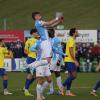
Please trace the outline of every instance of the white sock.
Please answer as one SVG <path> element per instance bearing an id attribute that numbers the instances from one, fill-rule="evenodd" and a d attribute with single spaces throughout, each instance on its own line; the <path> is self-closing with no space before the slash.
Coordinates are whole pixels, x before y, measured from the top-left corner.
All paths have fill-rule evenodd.
<path id="1" fill-rule="evenodd" d="M 29 92 L 28 89 L 24 89 L 25 92 Z"/>
<path id="2" fill-rule="evenodd" d="M 4 89 L 4 92 L 8 92 L 8 89 Z"/>
<path id="3" fill-rule="evenodd" d="M 46 60 L 39 60 L 41 61 L 36 61 L 28 65 L 28 67 L 31 67 L 35 68 L 41 66 L 49 64 L 48 63 L 48 61 Z"/>
<path id="4" fill-rule="evenodd" d="M 56 78 L 57 84 L 60 90 L 62 87 L 62 83 L 61 76 L 60 76 Z"/>
<path id="5" fill-rule="evenodd" d="M 54 92 L 53 83 L 52 81 L 50 84 L 49 82 L 50 88 L 50 92 Z"/>
<path id="6" fill-rule="evenodd" d="M 67 90 L 66 93 L 69 94 L 70 94 L 70 90 Z"/>
<path id="7" fill-rule="evenodd" d="M 96 92 L 96 90 L 93 90 L 93 92 Z"/>
<path id="8" fill-rule="evenodd" d="M 42 85 L 38 84 L 37 84 L 36 90 L 37 94 L 37 98 L 41 98 L 42 90 Z"/>
<path id="9" fill-rule="evenodd" d="M 42 86 L 42 92 L 44 92 L 44 91 L 48 86 L 49 85 L 47 81 L 45 81 Z"/>

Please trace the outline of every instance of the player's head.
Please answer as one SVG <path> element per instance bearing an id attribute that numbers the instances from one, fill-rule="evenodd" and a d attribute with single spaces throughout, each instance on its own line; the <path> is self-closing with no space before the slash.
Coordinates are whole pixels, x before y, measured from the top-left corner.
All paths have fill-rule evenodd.
<path id="1" fill-rule="evenodd" d="M 31 28 L 30 33 L 34 38 L 39 39 L 39 36 L 36 28 L 33 29 L 32 30 Z"/>
<path id="2" fill-rule="evenodd" d="M 48 33 L 50 38 L 56 37 L 55 36 L 55 30 L 53 28 L 49 28 L 51 29 L 48 29 Z"/>
<path id="3" fill-rule="evenodd" d="M 4 43 L 2 39 L 0 39 L 0 47 L 4 47 Z"/>
<path id="4" fill-rule="evenodd" d="M 78 32 L 76 28 L 71 28 L 69 34 L 70 36 L 74 36 L 77 37 L 78 36 Z"/>
<path id="5" fill-rule="evenodd" d="M 41 20 L 42 16 L 41 16 L 40 12 L 33 12 L 32 15 L 33 20 Z"/>

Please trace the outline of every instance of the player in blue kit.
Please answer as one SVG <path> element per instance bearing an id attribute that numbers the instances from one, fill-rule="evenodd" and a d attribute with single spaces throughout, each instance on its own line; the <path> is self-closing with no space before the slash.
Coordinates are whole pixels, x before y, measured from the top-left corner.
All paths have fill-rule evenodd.
<path id="1" fill-rule="evenodd" d="M 63 95 L 62 80 L 60 74 L 61 69 L 61 65 L 63 62 L 63 57 L 67 56 L 66 55 L 65 53 L 64 55 L 62 48 L 60 39 L 57 37 L 55 37 L 55 30 L 51 28 L 51 29 L 48 30 L 49 35 L 52 47 L 53 54 L 52 55 L 52 59 L 50 64 L 50 68 L 51 72 L 54 72 L 56 77 L 57 85 L 58 86 L 60 91 L 58 92 L 62 95 Z M 50 86 L 50 91 L 48 94 L 53 94 L 54 93 L 54 89 L 53 91 L 51 91 L 52 89 L 51 88 L 54 86 Z"/>

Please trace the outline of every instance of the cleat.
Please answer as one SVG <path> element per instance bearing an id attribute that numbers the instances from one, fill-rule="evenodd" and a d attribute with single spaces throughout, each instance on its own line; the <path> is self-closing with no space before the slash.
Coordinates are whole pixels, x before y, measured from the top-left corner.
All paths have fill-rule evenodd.
<path id="1" fill-rule="evenodd" d="M 56 94 L 64 96 L 65 95 L 64 92 L 58 91 L 58 93 Z"/>
<path id="2" fill-rule="evenodd" d="M 91 92 L 90 94 L 94 96 L 99 96 L 95 93 L 97 92 Z"/>
<path id="3" fill-rule="evenodd" d="M 29 92 L 29 91 L 25 91 L 24 94 L 26 96 L 35 96 L 33 95 L 30 93 Z"/>
<path id="4" fill-rule="evenodd" d="M 67 93 L 66 96 L 77 96 L 73 93 Z"/>
<path id="5" fill-rule="evenodd" d="M 12 95 L 12 93 L 7 91 L 3 93 L 5 94 L 3 95 Z"/>

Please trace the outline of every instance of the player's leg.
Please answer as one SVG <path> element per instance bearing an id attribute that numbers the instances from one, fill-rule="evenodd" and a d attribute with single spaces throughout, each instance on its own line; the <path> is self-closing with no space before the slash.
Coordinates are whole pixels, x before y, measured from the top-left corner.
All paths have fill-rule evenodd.
<path id="1" fill-rule="evenodd" d="M 42 41 L 41 44 L 41 53 L 42 51 L 41 56 L 42 59 L 40 61 L 36 61 L 31 64 L 29 64 L 29 67 L 32 67 L 37 68 L 37 67 L 46 65 L 50 63 L 52 54 L 52 48 L 49 40 L 44 40 L 46 41 Z"/>
<path id="2" fill-rule="evenodd" d="M 44 78 L 42 77 L 38 77 L 36 78 L 37 80 L 37 84 L 36 88 L 37 96 L 37 100 L 43 100 L 43 88 Z"/>
<path id="3" fill-rule="evenodd" d="M 64 95 L 64 89 L 62 83 L 61 74 L 60 76 L 60 71 L 55 71 L 55 73 L 57 85 L 58 86 L 60 91 L 59 90 L 59 94 Z"/>
<path id="4" fill-rule="evenodd" d="M 24 88 L 24 92 L 25 96 L 34 96 L 30 93 L 28 92 L 30 91 L 28 91 L 31 84 L 34 82 L 35 78 L 35 73 L 33 76 L 31 73 L 31 69 L 29 68 L 27 68 L 27 75 L 25 84 Z M 35 58 L 27 57 L 27 61 L 26 59 L 27 64 L 29 64 L 35 61 L 36 59 Z"/>
<path id="5" fill-rule="evenodd" d="M 30 85 L 34 82 L 35 78 L 31 73 L 28 73 L 27 76 L 25 84 L 24 91 L 25 96 L 33 96 L 30 92 L 29 94 L 29 89 Z"/>
<path id="6" fill-rule="evenodd" d="M 54 90 L 53 81 L 49 84 L 49 89 L 50 87 L 49 92 L 46 93 L 49 95 L 50 95 L 54 94 Z M 53 75 L 55 68 L 55 61 L 54 63 L 53 59 L 51 59 L 50 67 L 50 71 Z"/>
<path id="7" fill-rule="evenodd" d="M 68 74 L 68 78 L 64 81 L 63 86 L 65 87 L 66 85 L 67 89 L 66 94 L 68 96 L 76 96 L 72 93 L 71 93 L 70 89 L 71 90 L 72 81 L 77 77 L 77 71 L 76 67 L 74 63 L 65 63 L 66 67 L 67 65 Z"/>
<path id="8" fill-rule="evenodd" d="M 46 78 L 50 88 L 49 92 L 46 94 L 50 95 L 54 94 L 54 88 L 52 78 L 51 74 L 50 76 L 47 76 Z"/>
<path id="9" fill-rule="evenodd" d="M 8 91 L 8 79 L 5 69 L 0 69 L 0 76 L 2 76 L 3 82 L 4 94 L 5 95 L 10 95 L 13 94 Z"/>
<path id="10" fill-rule="evenodd" d="M 40 66 L 36 68 L 36 75 L 37 85 L 36 89 L 37 93 L 37 100 L 43 100 L 43 88 L 44 84 L 43 86 L 44 80 L 44 66 Z"/>
<path id="11" fill-rule="evenodd" d="M 98 89 L 100 86 L 100 81 L 98 81 L 94 87 L 91 93 L 93 96 L 97 96 L 97 93 L 96 93 Z"/>

